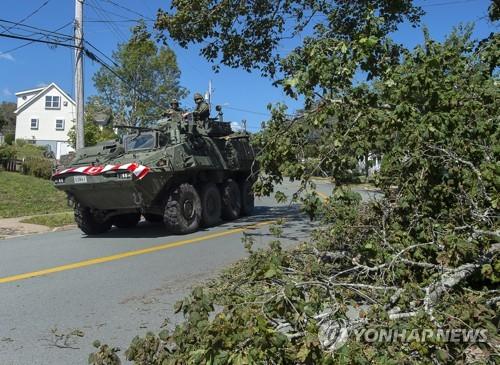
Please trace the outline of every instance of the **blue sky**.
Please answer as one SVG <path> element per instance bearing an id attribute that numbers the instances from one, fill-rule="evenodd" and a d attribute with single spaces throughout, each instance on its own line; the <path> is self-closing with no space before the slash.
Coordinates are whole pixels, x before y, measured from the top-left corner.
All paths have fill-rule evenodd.
<path id="1" fill-rule="evenodd" d="M 171 43 L 177 55 L 180 68 L 182 72 L 181 84 L 191 92 L 189 97 L 182 101 L 184 107 L 193 107 L 192 94 L 197 91 L 204 92 L 208 86 L 208 80 L 212 80 L 214 91 L 214 103 L 225 105 L 225 116 L 227 120 L 240 121 L 245 118 L 248 122 L 248 128 L 252 131 L 258 130 L 261 122 L 266 119 L 268 103 L 284 102 L 290 105 L 291 111 L 300 107 L 299 103 L 288 98 L 278 89 L 272 86 L 270 80 L 262 77 L 258 74 L 223 67 L 219 73 L 214 73 L 209 63 L 199 56 L 197 48 L 183 49 Z M 61 47 L 53 48 L 43 44 L 32 44 L 13 51 L 10 50 L 27 42 L 0 37 L 0 101 L 15 101 L 14 93 L 23 90 L 54 82 L 73 96 L 73 50 Z M 84 14 L 85 24 L 85 38 L 109 57 L 118 44 L 128 40 L 130 23 L 116 23 L 92 22 L 96 20 L 108 20 L 137 19 L 137 15 L 113 4 L 120 4 L 124 7 L 153 19 L 158 8 L 168 8 L 171 1 L 161 0 L 85 0 Z M 487 10 L 490 0 L 416 0 L 417 4 L 422 5 L 427 13 L 422 23 L 429 27 L 432 38 L 440 40 L 456 25 L 462 22 L 476 22 L 474 37 L 483 38 L 493 31 L 498 31 L 498 25 L 492 25 L 487 19 Z M 72 21 L 74 14 L 74 0 L 49 0 L 46 5 L 23 23 L 28 25 L 46 29 L 54 30 Z M 29 15 L 48 0 L 1 0 L 0 5 L 0 19 L 17 22 Z M 423 40 L 421 29 L 403 25 L 393 38 L 411 48 Z M 100 66 L 87 59 L 85 63 L 85 97 L 95 94 L 91 76 Z M 283 45 L 284 50 L 292 48 L 301 39 L 295 39 Z M 72 34 L 72 25 L 59 31 L 65 34 Z M 0 33 L 5 33 L 5 29 L 0 28 Z"/>

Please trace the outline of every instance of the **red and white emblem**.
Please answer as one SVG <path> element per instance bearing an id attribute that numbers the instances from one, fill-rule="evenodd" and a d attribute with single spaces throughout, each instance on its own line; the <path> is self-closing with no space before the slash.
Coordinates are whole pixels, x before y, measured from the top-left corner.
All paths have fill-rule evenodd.
<path id="1" fill-rule="evenodd" d="M 74 168 L 70 168 L 60 171 L 56 172 L 53 177 L 59 176 L 65 174 L 74 173 L 78 173 L 95 176 L 108 171 L 121 171 L 126 170 L 131 172 L 139 180 L 145 177 L 149 173 L 150 169 L 149 167 L 140 164 L 133 162 L 135 163 L 120 164 L 100 166 L 85 166 Z"/>

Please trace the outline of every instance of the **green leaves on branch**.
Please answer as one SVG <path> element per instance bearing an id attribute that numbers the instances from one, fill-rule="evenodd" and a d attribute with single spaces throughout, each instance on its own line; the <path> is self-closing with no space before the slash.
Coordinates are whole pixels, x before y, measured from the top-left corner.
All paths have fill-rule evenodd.
<path id="1" fill-rule="evenodd" d="M 144 22 L 140 22 L 133 28 L 131 37 L 129 41 L 119 45 L 112 57 L 115 65 L 112 72 L 103 66 L 94 76 L 93 80 L 100 97 L 112 110 L 113 118 L 117 124 L 148 126 L 158 120 L 169 107 L 171 99 L 180 99 L 186 95 L 186 90 L 179 84 L 180 74 L 175 54 L 171 49 L 166 46 L 158 47 L 148 31 Z"/>

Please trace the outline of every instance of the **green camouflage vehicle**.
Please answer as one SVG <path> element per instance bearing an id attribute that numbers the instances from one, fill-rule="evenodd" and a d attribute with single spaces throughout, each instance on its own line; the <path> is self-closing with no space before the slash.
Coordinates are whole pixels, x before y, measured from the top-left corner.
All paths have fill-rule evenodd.
<path id="1" fill-rule="evenodd" d="M 114 225 L 120 228 L 135 227 L 143 215 L 149 222 L 163 222 L 169 231 L 176 234 L 190 233 L 202 226 L 212 226 L 222 219 L 233 220 L 242 215 L 250 215 L 254 207 L 254 198 L 251 188 L 253 181 L 251 175 L 255 154 L 249 142 L 249 134 L 245 132 L 233 133 L 229 123 L 212 118 L 204 122 L 183 121 L 179 115 L 159 121 L 157 128 L 131 128 L 135 132 L 123 135 L 120 140 L 104 142 L 94 146 L 78 150 L 71 163 L 55 173 L 52 178 L 57 188 L 66 192 L 69 200 L 73 204 L 76 223 L 83 232 L 90 235 L 106 232 Z"/>

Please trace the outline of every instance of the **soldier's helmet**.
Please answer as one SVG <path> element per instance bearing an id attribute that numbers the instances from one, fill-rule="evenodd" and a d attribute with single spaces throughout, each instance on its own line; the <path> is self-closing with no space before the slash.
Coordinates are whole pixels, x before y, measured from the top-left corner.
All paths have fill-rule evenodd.
<path id="1" fill-rule="evenodd" d="M 203 101 L 203 96 L 199 93 L 195 93 L 193 98 L 195 102 L 202 101 Z"/>

